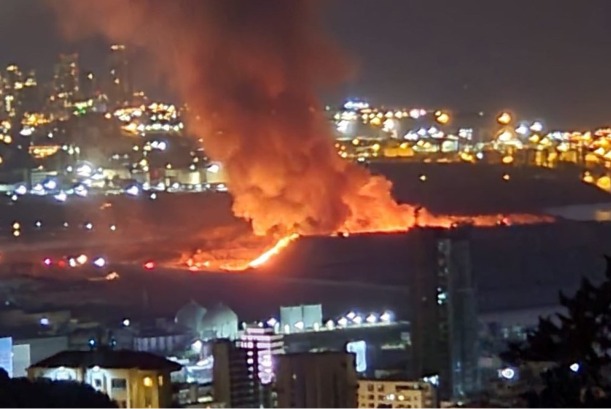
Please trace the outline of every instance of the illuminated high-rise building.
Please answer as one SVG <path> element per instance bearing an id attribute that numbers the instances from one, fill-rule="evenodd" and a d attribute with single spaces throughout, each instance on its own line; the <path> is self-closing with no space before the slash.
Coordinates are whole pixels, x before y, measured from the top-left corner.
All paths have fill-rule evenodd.
<path id="1" fill-rule="evenodd" d="M 14 118 L 18 110 L 20 110 L 20 100 L 18 97 L 18 93 L 23 87 L 24 80 L 22 71 L 16 64 L 9 64 L 6 68 L 3 74 L 2 81 L 2 113 L 3 117 Z"/>
<path id="2" fill-rule="evenodd" d="M 34 112 L 40 110 L 42 103 L 42 97 L 38 85 L 35 72 L 32 70 L 25 75 L 17 65 L 10 64 L 0 76 L 0 117 L 5 118 L 10 118 L 15 124 L 19 123 L 22 117 L 25 112 Z"/>
<path id="3" fill-rule="evenodd" d="M 78 54 L 62 54 L 59 58 L 59 62 L 56 64 L 54 73 L 53 88 L 55 99 L 64 107 L 71 107 L 77 98 L 79 93 L 79 77 Z"/>
<path id="4" fill-rule="evenodd" d="M 424 229 L 414 232 L 421 246 L 414 256 L 414 263 L 419 266 L 416 270 L 411 285 L 411 332 L 413 359 L 414 378 L 428 378 L 434 383 L 439 383 L 439 392 L 442 399 L 460 399 L 479 390 L 478 360 L 478 330 L 476 305 L 470 255 L 469 229 L 465 227 L 448 230 Z"/>
<path id="5" fill-rule="evenodd" d="M 276 355 L 284 353 L 284 343 L 282 334 L 276 334 L 273 328 L 265 327 L 252 326 L 246 327 L 240 337 L 238 346 L 249 351 L 251 356 L 256 353 L 257 359 L 251 359 L 252 362 L 257 362 L 257 368 L 253 367 L 253 371 L 257 374 L 262 384 L 268 384 L 272 382 L 274 377 L 275 362 L 274 361 Z"/>
<path id="6" fill-rule="evenodd" d="M 116 44 L 111 47 L 111 52 L 109 58 L 109 84 L 107 92 L 110 103 L 119 106 L 127 105 L 131 102 L 133 93 L 133 88 L 129 60 L 128 55 L 128 51 L 125 45 Z"/>

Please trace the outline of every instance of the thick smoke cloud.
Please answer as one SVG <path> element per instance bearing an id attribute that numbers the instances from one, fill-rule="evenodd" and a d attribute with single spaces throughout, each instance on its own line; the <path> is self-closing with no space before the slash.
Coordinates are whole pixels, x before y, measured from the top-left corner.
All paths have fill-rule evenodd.
<path id="1" fill-rule="evenodd" d="M 49 4 L 56 12 L 60 26 L 67 37 L 74 40 L 103 35 L 109 40 L 143 48 L 148 52 L 155 67 L 189 106 L 188 122 L 191 130 L 202 140 L 210 157 L 223 163 L 228 174 L 230 190 L 234 198 L 234 214 L 250 221 L 256 234 L 297 232 L 304 234 L 324 234 L 339 231 L 392 230 L 409 227 L 414 223 L 412 207 L 397 205 L 391 197 L 391 183 L 380 177 L 373 177 L 365 170 L 339 158 L 333 145 L 328 121 L 316 95 L 320 89 L 341 79 L 347 68 L 337 49 L 325 35 L 317 15 L 315 0 L 50 0 Z"/>

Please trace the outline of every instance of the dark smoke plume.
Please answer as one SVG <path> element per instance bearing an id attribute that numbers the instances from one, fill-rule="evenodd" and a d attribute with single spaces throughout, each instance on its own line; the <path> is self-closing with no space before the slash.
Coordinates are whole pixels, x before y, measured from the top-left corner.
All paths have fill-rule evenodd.
<path id="1" fill-rule="evenodd" d="M 390 230 L 403 229 L 414 224 L 412 207 L 397 205 L 391 197 L 391 184 L 386 179 L 371 176 L 367 171 L 341 159 L 334 148 L 329 125 L 317 96 L 318 90 L 341 79 L 346 72 L 346 64 L 337 49 L 325 34 L 318 17 L 316 0 L 48 0 L 48 4 L 55 10 L 64 35 L 73 40 L 102 35 L 110 41 L 143 48 L 151 57 L 155 67 L 189 106 L 188 126 L 204 143 L 209 156 L 223 164 L 228 174 L 230 191 L 234 198 L 233 210 L 237 216 L 249 220 L 256 234 L 296 232 L 324 234 L 339 231 Z"/>

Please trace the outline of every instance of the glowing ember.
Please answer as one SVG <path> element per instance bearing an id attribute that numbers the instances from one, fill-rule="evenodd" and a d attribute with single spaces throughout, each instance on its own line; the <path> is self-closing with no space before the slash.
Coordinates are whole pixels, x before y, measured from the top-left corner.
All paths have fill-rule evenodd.
<path id="1" fill-rule="evenodd" d="M 290 244 L 299 238 L 299 234 L 292 234 L 282 238 L 271 248 L 249 263 L 248 266 L 252 268 L 256 268 L 266 263 L 273 257 L 277 255 L 282 251 L 287 248 Z"/>

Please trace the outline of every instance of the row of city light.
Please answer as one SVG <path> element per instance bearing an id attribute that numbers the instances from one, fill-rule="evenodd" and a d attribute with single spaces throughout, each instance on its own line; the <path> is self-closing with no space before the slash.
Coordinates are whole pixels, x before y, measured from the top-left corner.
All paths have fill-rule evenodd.
<path id="1" fill-rule="evenodd" d="M 11 224 L 11 230 L 14 236 L 17 237 L 21 236 L 23 228 L 22 223 L 16 221 Z M 91 231 L 94 230 L 94 225 L 90 222 L 86 222 L 81 225 L 81 228 L 87 231 Z M 34 223 L 34 227 L 37 229 L 42 229 L 44 223 L 40 220 L 36 220 Z M 112 232 L 117 231 L 117 224 L 112 224 L 107 227 Z M 67 221 L 62 224 L 62 228 L 66 229 L 70 227 L 70 225 Z"/>
<path id="2" fill-rule="evenodd" d="M 311 328 L 307 328 L 303 321 L 298 321 L 292 325 L 286 324 L 281 328 L 281 323 L 277 319 L 273 317 L 266 321 L 266 324 L 277 332 L 281 332 L 288 334 L 295 331 L 300 332 L 312 330 L 313 331 L 319 331 L 340 329 L 352 327 L 359 327 L 369 325 L 387 325 L 392 323 L 395 317 L 391 312 L 387 311 L 379 315 L 373 313 L 366 315 L 358 314 L 354 312 L 350 312 L 336 320 L 329 320 L 323 325 L 317 322 L 313 323 Z M 263 323 L 259 323 L 259 326 L 263 326 Z"/>

